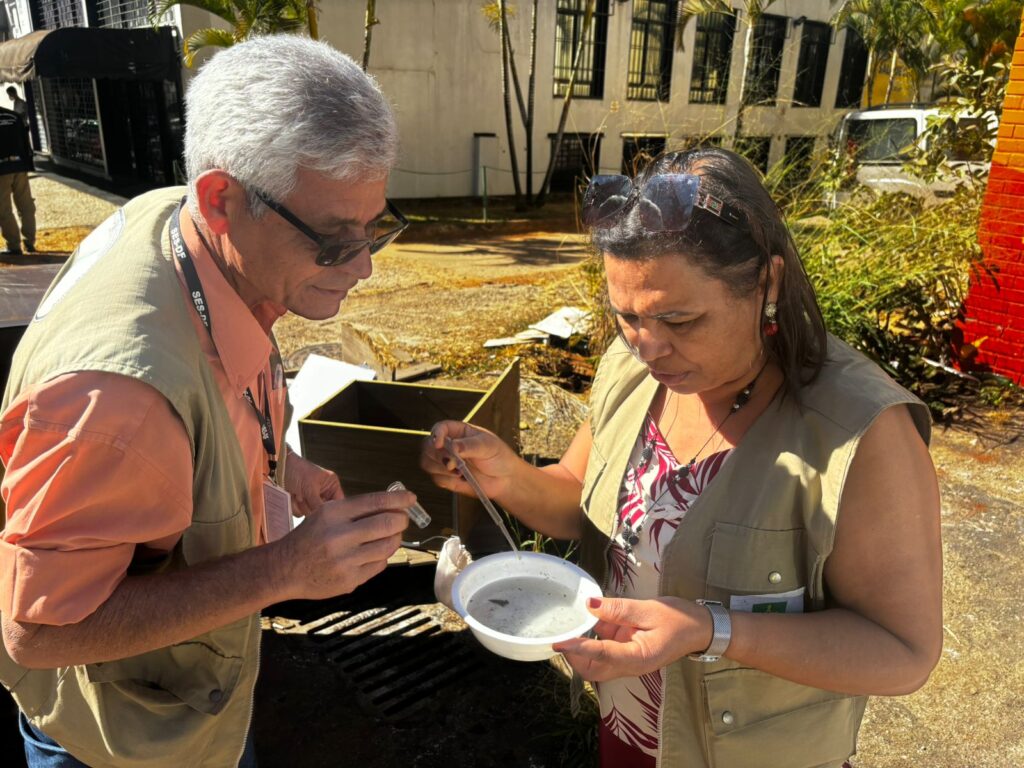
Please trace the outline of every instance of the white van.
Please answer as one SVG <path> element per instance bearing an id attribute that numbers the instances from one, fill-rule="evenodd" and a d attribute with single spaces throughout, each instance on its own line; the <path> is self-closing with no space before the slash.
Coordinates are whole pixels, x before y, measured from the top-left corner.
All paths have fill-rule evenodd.
<path id="1" fill-rule="evenodd" d="M 842 118 L 836 133 L 837 146 L 847 153 L 855 168 L 856 182 L 876 192 L 900 192 L 924 199 L 925 204 L 933 204 L 954 194 L 957 186 L 988 172 L 989 165 L 983 152 L 956 148 L 947 154 L 948 170 L 935 179 L 926 181 L 906 171 L 903 166 L 911 157 L 915 148 L 926 149 L 926 128 L 943 113 L 936 107 L 886 108 L 850 112 Z M 947 130 L 956 131 L 972 122 L 976 124 L 983 118 L 964 117 L 948 121 Z M 842 202 L 850 196 L 852 189 L 837 193 L 836 202 Z M 993 115 L 985 117 L 994 136 L 997 118 Z"/>

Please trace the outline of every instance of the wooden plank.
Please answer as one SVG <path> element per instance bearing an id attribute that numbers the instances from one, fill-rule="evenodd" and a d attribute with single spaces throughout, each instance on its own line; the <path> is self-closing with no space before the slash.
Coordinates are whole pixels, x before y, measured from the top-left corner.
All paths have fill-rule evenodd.
<path id="1" fill-rule="evenodd" d="M 517 357 L 505 370 L 494 385 L 485 394 L 474 409 L 467 416 L 465 420 L 469 423 L 489 429 L 519 452 L 520 440 L 519 431 L 520 409 L 520 361 Z"/>

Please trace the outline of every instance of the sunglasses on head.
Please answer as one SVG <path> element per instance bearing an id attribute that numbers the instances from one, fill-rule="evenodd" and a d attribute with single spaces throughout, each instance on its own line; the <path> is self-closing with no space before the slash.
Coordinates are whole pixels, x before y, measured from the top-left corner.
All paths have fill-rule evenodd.
<path id="1" fill-rule="evenodd" d="M 712 195 L 700 190 L 700 177 L 692 174 L 670 174 L 653 175 L 638 187 L 631 177 L 623 175 L 600 175 L 593 177 L 584 195 L 581 213 L 583 223 L 590 228 L 610 227 L 615 221 L 617 215 L 633 205 L 638 206 L 641 224 L 650 232 L 676 232 L 685 230 L 691 221 L 695 208 L 707 211 L 733 226 L 746 227 L 746 216 L 735 207 Z"/>
<path id="2" fill-rule="evenodd" d="M 319 251 L 316 257 L 316 263 L 321 266 L 338 266 L 351 260 L 368 247 L 370 255 L 375 254 L 391 243 L 409 226 L 409 222 L 390 200 L 386 200 L 386 213 L 371 222 L 375 232 L 371 238 L 350 240 L 319 234 L 283 205 L 258 190 L 255 195 L 259 200 L 305 236 L 318 245 Z"/>

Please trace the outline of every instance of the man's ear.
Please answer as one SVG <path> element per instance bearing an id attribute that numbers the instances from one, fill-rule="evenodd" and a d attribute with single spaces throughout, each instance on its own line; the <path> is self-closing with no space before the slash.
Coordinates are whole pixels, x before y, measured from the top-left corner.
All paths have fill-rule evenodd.
<path id="1" fill-rule="evenodd" d="M 199 211 L 208 228 L 216 235 L 227 235 L 230 231 L 232 221 L 236 220 L 239 213 L 249 210 L 244 188 L 229 174 L 221 170 L 211 170 L 203 173 L 196 179 L 195 188 Z"/>

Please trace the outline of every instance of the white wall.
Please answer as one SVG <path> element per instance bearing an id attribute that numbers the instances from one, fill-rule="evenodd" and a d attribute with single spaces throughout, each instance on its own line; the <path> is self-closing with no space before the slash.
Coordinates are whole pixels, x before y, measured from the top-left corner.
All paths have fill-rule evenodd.
<path id="1" fill-rule="evenodd" d="M 376 4 L 380 24 L 374 27 L 369 69 L 396 108 L 403 152 L 388 189 L 396 197 L 465 196 L 478 189 L 474 134 L 495 133 L 498 141 L 487 142 L 482 156 L 491 167 L 487 181 L 489 194 L 510 194 L 513 189 L 500 83 L 500 44 L 481 12 L 479 0 L 390 0 Z M 602 170 L 617 172 L 621 165 L 623 134 L 668 134 L 670 144 L 717 130 L 730 135 L 736 114 L 746 17 L 743 13 L 736 31 L 727 105 L 688 104 L 695 22 L 691 21 L 684 34 L 684 50 L 674 51 L 671 96 L 668 103 L 628 101 L 626 94 L 632 3 L 609 0 L 613 14 L 608 20 L 603 100 L 574 99 L 566 128 L 567 132 L 603 133 L 600 162 Z M 789 26 L 776 106 L 747 108 L 744 120 L 744 135 L 773 137 L 771 162 L 781 158 L 786 136 L 828 135 L 844 110 L 832 110 L 839 76 L 845 33 L 836 34 L 830 49 L 821 109 L 791 106 L 802 28 Z M 552 95 L 555 16 L 555 0 L 541 0 L 538 23 L 534 187 L 539 187 L 549 158 L 549 137 L 557 128 L 562 100 Z M 319 19 L 320 37 L 360 61 L 363 50 L 364 3 L 347 0 L 323 0 Z M 509 26 L 524 89 L 528 70 L 530 0 L 518 0 Z M 773 14 L 827 22 L 833 8 L 828 0 L 777 0 L 766 9 Z M 181 8 L 180 19 L 184 36 L 200 27 L 222 25 L 219 19 L 191 8 Z M 520 172 L 525 173 L 525 142 L 518 116 L 513 115 Z M 186 85 L 193 71 L 182 71 Z"/>
<path id="2" fill-rule="evenodd" d="M 11 37 L 16 38 L 32 32 L 30 9 L 27 0 L 3 0 L 11 27 Z M 24 99 L 24 85 L 18 84 L 2 83 L 0 89 L 0 106 L 10 108 L 12 103 L 6 93 L 7 85 L 13 85 L 17 88 L 20 95 Z"/>

